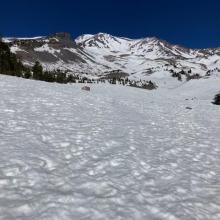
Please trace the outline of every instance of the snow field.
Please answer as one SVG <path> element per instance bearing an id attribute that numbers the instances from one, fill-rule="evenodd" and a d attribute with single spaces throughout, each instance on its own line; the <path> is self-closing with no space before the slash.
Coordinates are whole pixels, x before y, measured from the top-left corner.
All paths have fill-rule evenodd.
<path id="1" fill-rule="evenodd" d="M 67 85 L 52 84 L 4 76 L 0 76 L 0 187 L 0 219 L 30 219 L 34 220 L 57 219 L 137 219 L 160 220 L 220 220 L 220 125 L 219 108 L 211 104 L 211 100 L 218 90 L 220 81 L 218 77 L 205 80 L 197 80 L 168 89 L 163 88 L 153 91 L 104 84 L 91 85 L 91 92 L 81 91 L 81 84 Z M 190 106 L 192 110 L 185 109 Z"/>

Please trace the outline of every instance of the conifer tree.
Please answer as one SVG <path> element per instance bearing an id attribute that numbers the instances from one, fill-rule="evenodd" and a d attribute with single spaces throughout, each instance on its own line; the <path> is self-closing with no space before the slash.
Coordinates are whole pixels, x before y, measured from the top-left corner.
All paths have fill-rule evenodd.
<path id="1" fill-rule="evenodd" d="M 212 103 L 216 105 L 220 105 L 220 93 L 218 94 L 214 97 L 214 101 Z"/>
<path id="2" fill-rule="evenodd" d="M 39 80 L 43 80 L 43 68 L 39 61 L 36 61 L 34 66 L 32 67 L 33 75 L 33 79 Z"/>
<path id="3" fill-rule="evenodd" d="M 43 74 L 43 80 L 47 82 L 55 82 L 55 74 L 51 72 L 47 71 L 46 70 Z"/>
<path id="4" fill-rule="evenodd" d="M 59 83 L 67 83 L 67 80 L 66 73 L 62 72 L 60 72 L 62 71 L 58 69 L 56 75 L 56 82 Z"/>
<path id="5" fill-rule="evenodd" d="M 12 75 L 17 76 L 22 76 L 22 74 L 25 68 L 24 67 L 20 60 L 18 60 L 15 54 L 11 53 L 9 46 L 0 39 L 0 74 Z"/>

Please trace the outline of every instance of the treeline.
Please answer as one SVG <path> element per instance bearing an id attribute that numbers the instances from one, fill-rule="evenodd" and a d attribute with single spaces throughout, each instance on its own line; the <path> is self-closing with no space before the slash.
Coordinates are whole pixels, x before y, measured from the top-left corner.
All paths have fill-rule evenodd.
<path id="1" fill-rule="evenodd" d="M 216 72 L 220 72 L 220 69 L 219 68 L 215 68 L 211 70 L 209 70 L 206 72 L 206 76 L 212 76 L 210 75 Z"/>
<path id="2" fill-rule="evenodd" d="M 32 68 L 32 77 L 33 79 L 42 81 L 51 82 L 64 83 L 62 84 L 69 83 L 75 83 L 78 78 L 72 75 L 68 75 L 66 72 L 62 72 L 62 71 L 58 69 L 59 70 L 49 71 L 43 71 L 43 68 L 41 64 L 37 61 L 33 67 Z"/>
<path id="3" fill-rule="evenodd" d="M 198 73 L 194 74 L 192 74 L 192 70 L 191 69 L 187 71 L 182 70 L 178 72 L 176 72 L 172 69 L 170 70 L 169 70 L 172 75 L 171 76 L 178 79 L 180 81 L 182 81 L 184 75 L 186 77 L 184 78 L 188 81 L 194 79 L 200 79 L 201 77 Z"/>

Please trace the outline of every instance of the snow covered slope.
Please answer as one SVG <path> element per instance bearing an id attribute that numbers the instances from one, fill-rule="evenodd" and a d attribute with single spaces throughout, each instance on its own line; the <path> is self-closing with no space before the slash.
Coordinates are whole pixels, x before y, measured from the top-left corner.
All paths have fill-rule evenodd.
<path id="1" fill-rule="evenodd" d="M 134 40 L 120 37 L 116 37 L 103 33 L 99 33 L 95 35 L 83 35 L 74 40 L 71 37 L 69 33 L 57 33 L 47 37 L 26 38 L 22 39 L 5 38 L 4 40 L 10 44 L 11 50 L 21 58 L 25 64 L 32 65 L 37 59 L 43 64 L 45 69 L 65 69 L 75 73 L 87 73 L 93 75 L 104 75 L 106 71 L 119 70 L 129 74 L 134 78 L 144 78 L 155 73 L 162 72 L 166 75 L 169 70 L 179 71 L 192 69 L 192 74 L 198 74 L 204 76 L 208 70 L 212 70 L 218 68 L 220 69 L 220 48 L 208 49 L 189 49 L 177 45 L 173 45 L 157 38 L 147 38 Z"/>
<path id="2" fill-rule="evenodd" d="M 220 220 L 220 135 L 220 107 L 211 104 L 211 100 L 220 89 L 220 77 L 216 75 L 207 79 L 193 80 L 178 87 L 160 88 L 154 91 L 150 91 L 108 84 L 91 85 L 91 92 L 82 91 L 79 84 L 67 85 L 53 84 L 5 76 L 0 76 L 0 167 L 0 219 L 16 220 L 20 219 L 43 220 L 103 219 L 150 220 Z M 185 108 L 190 106 L 192 110 Z"/>

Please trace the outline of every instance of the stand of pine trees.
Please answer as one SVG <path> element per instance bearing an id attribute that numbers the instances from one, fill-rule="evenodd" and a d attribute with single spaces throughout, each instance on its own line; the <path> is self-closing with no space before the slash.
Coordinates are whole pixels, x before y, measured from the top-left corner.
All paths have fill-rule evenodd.
<path id="1" fill-rule="evenodd" d="M 32 71 L 33 75 L 32 78 L 36 80 L 44 81 L 49 82 L 55 82 L 63 84 L 70 83 L 75 83 L 77 78 L 79 77 L 75 77 L 72 75 L 67 75 L 67 73 L 63 72 L 60 70 L 59 69 L 55 71 L 43 71 L 43 68 L 39 62 L 37 61 L 33 67 L 32 66 Z"/>

